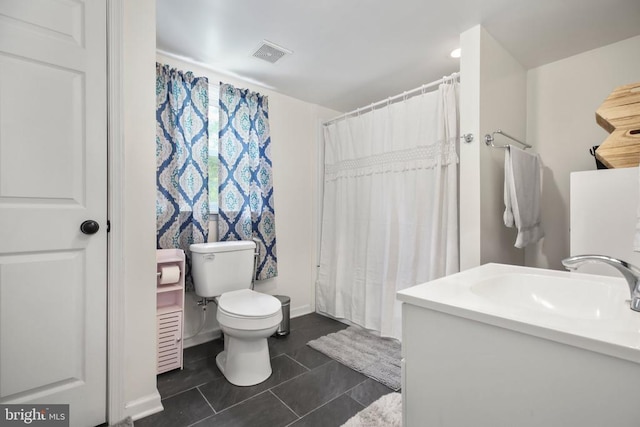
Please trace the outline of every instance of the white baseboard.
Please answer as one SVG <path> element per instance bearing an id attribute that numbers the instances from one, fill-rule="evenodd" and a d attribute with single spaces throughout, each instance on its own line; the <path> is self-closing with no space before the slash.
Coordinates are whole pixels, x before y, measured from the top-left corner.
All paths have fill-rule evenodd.
<path id="1" fill-rule="evenodd" d="M 293 318 L 301 316 L 315 312 L 312 310 L 310 305 L 305 305 L 300 307 L 292 308 L 290 311 L 290 317 Z"/>
<path id="2" fill-rule="evenodd" d="M 221 337 L 221 330 L 218 328 L 203 332 L 199 334 L 190 338 L 184 340 L 183 344 L 184 348 L 188 348 L 211 341 L 217 339 Z"/>
<path id="3" fill-rule="evenodd" d="M 164 410 L 161 401 L 161 397 L 157 390 L 153 393 L 125 404 L 125 416 L 131 416 L 134 421 L 145 417 Z"/>

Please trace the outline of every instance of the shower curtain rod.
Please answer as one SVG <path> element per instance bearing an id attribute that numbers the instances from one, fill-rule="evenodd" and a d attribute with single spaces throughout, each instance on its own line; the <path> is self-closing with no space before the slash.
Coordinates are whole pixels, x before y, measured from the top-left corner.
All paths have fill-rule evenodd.
<path id="1" fill-rule="evenodd" d="M 404 97 L 412 96 L 416 93 L 440 84 L 449 79 L 459 79 L 459 72 L 455 72 L 440 79 L 413 89 L 377 102 L 368 105 L 343 114 L 327 121 L 323 123 L 323 127 L 353 115 L 359 114 L 366 111 L 375 109 L 375 107 L 390 103 Z"/>

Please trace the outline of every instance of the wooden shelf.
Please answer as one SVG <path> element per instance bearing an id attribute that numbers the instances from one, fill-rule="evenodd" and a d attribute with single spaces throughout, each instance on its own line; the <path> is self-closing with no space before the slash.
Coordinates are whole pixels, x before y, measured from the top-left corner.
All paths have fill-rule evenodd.
<path id="1" fill-rule="evenodd" d="M 609 168 L 636 167 L 640 162 L 640 82 L 616 88 L 596 111 L 596 122 L 611 134 L 596 150 L 596 158 Z"/>

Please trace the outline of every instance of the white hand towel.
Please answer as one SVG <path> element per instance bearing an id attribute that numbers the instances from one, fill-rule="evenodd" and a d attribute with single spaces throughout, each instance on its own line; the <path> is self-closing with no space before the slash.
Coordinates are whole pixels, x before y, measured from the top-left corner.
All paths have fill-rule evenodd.
<path id="1" fill-rule="evenodd" d="M 545 235 L 541 225 L 540 202 L 540 176 L 541 164 L 537 154 L 528 153 L 516 147 L 511 147 L 505 150 L 505 166 L 504 199 L 505 205 L 504 222 L 507 227 L 515 226 L 518 232 L 514 247 L 521 248 L 538 241 Z"/>

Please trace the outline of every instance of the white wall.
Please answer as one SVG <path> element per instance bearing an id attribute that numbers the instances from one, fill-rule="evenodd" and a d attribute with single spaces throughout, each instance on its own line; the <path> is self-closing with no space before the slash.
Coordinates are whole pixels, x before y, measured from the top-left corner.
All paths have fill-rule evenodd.
<path id="1" fill-rule="evenodd" d="M 640 36 L 629 39 L 580 54 L 530 70 L 527 76 L 527 140 L 534 144 L 541 156 L 544 167 L 542 195 L 542 220 L 546 235 L 542 242 L 526 249 L 526 265 L 547 268 L 562 269 L 560 261 L 569 255 L 569 176 L 571 172 L 595 169 L 595 164 L 587 149 L 593 146 L 601 144 L 608 135 L 595 121 L 595 111 L 614 88 L 621 85 L 640 81 Z"/>
<path id="2" fill-rule="evenodd" d="M 473 134 L 474 140 L 470 143 L 460 142 L 459 147 L 460 158 L 459 169 L 459 203 L 460 271 L 481 265 L 481 226 L 480 207 L 481 203 L 480 160 L 481 141 L 480 130 L 480 62 L 481 56 L 480 41 L 483 30 L 479 25 L 461 34 L 460 39 L 460 46 L 464 53 L 460 61 L 460 134 Z"/>
<path id="3" fill-rule="evenodd" d="M 461 48 L 463 52 L 461 60 L 461 134 L 470 133 L 474 134 L 474 141 L 469 144 L 462 142 L 460 146 L 460 248 L 461 270 L 489 262 L 497 262 L 520 265 L 524 264 L 524 251 L 514 247 L 516 235 L 515 230 L 506 228 L 503 223 L 504 204 L 503 199 L 504 165 L 504 151 L 485 146 L 483 136 L 500 128 L 518 139 L 524 139 L 526 131 L 526 72 L 522 65 L 488 33 L 479 25 L 461 34 Z M 510 142 L 498 136 L 495 143 L 502 144 Z"/>
<path id="4" fill-rule="evenodd" d="M 271 131 L 277 239 L 278 267 L 279 274 L 276 278 L 256 283 L 256 290 L 271 294 L 288 295 L 291 299 L 291 316 L 297 316 L 315 311 L 314 294 L 316 256 L 316 217 L 317 131 L 320 122 L 336 116 L 338 112 L 292 98 L 249 82 L 219 74 L 207 68 L 158 53 L 157 61 L 186 71 L 191 69 L 196 75 L 207 76 L 212 83 L 222 81 L 269 96 L 270 127 Z M 206 341 L 220 334 L 215 318 L 215 306 L 211 306 L 207 315 L 208 319 L 204 329 L 198 336 L 184 343 L 188 346 Z M 190 335 L 196 330 L 200 320 L 201 312 L 195 304 L 196 298 L 194 294 L 187 294 L 185 334 Z"/>
<path id="5" fill-rule="evenodd" d="M 123 195 L 123 224 L 111 224 L 115 227 L 124 226 L 124 269 L 125 315 L 124 370 L 121 378 L 124 390 L 125 414 L 137 417 L 145 415 L 145 411 L 159 410 L 160 401 L 156 386 L 156 320 L 155 201 L 155 39 L 155 0 L 139 0 L 134 2 L 124 1 L 123 101 L 124 105 L 123 117 L 124 125 L 123 135 L 125 148 L 123 169 L 125 186 L 121 191 Z"/>
<path id="6" fill-rule="evenodd" d="M 603 254 L 623 260 L 640 267 L 640 252 L 634 252 L 633 244 L 637 221 L 637 211 L 639 195 L 638 167 L 572 172 L 570 178 L 570 255 L 593 254 Z M 612 267 L 602 264 L 591 263 L 580 267 L 578 271 L 620 277 L 620 273 Z"/>

